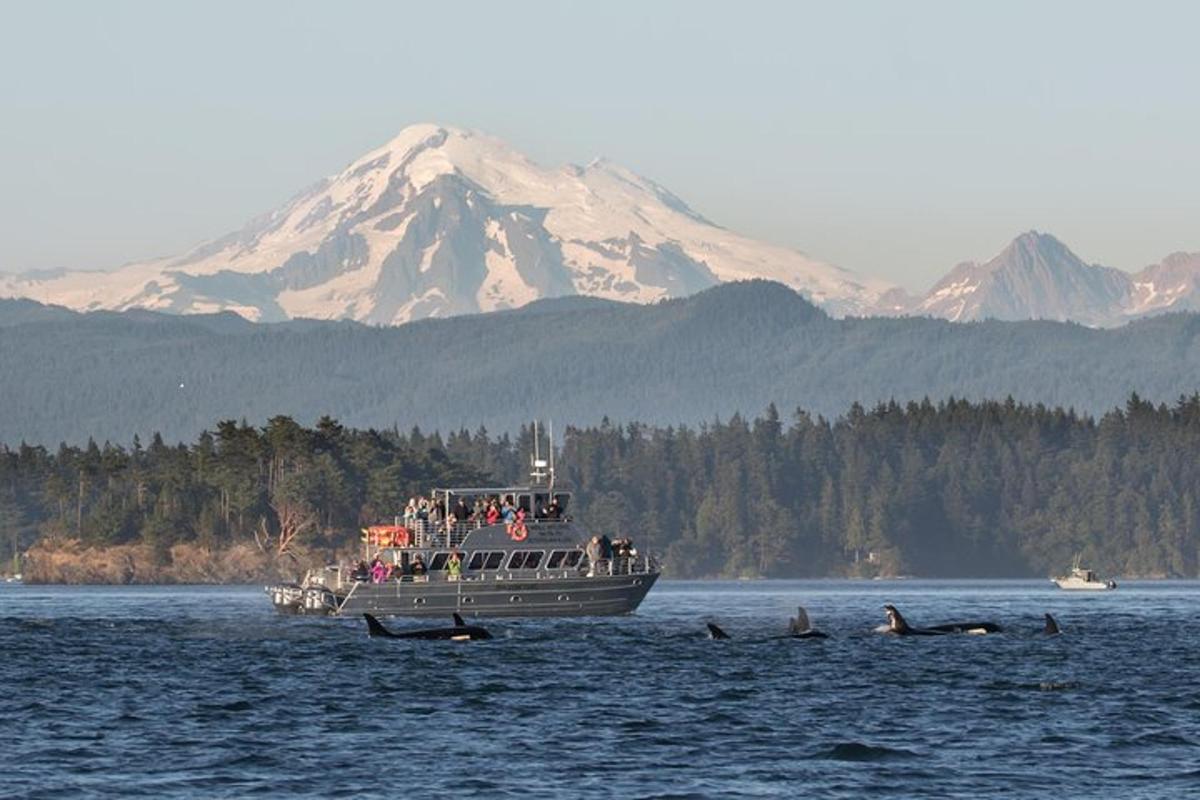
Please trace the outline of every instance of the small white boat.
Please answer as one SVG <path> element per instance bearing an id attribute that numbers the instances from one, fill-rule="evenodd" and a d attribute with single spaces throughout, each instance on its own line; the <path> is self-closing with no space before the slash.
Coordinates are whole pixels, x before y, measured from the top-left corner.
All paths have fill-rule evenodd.
<path id="1" fill-rule="evenodd" d="M 1096 576 L 1095 572 L 1089 569 L 1085 569 L 1080 566 L 1080 557 L 1076 556 L 1069 575 L 1052 578 L 1052 581 L 1060 588 L 1066 590 L 1080 590 L 1091 591 L 1112 590 L 1117 588 L 1116 582 L 1111 580 L 1102 580 Z"/>

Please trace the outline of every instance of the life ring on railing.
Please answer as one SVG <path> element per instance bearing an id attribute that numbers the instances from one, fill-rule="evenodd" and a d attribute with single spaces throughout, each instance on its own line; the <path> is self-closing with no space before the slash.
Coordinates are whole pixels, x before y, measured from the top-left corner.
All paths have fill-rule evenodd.
<path id="1" fill-rule="evenodd" d="M 525 541 L 528 535 L 527 527 L 523 521 L 519 521 L 510 525 L 508 532 L 512 540 L 518 542 Z"/>
<path id="2" fill-rule="evenodd" d="M 363 540 L 382 548 L 394 546 L 399 547 L 406 547 L 410 545 L 412 538 L 411 533 L 406 527 L 391 525 L 377 525 L 363 530 L 367 535 Z"/>

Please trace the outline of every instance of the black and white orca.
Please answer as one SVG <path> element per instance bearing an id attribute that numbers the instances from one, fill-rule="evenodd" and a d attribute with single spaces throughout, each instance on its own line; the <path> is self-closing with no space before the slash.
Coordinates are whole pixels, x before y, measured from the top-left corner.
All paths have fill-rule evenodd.
<path id="1" fill-rule="evenodd" d="M 1055 636 L 1061 634 L 1061 630 L 1054 617 L 1049 613 L 1045 613 L 1045 624 L 1042 633 L 1046 636 Z"/>
<path id="2" fill-rule="evenodd" d="M 795 638 L 800 639 L 819 638 L 821 639 L 828 638 L 828 634 L 813 628 L 811 624 L 805 608 L 800 606 L 796 617 L 789 620 L 789 633 L 784 637 L 777 638 Z"/>
<path id="3" fill-rule="evenodd" d="M 828 638 L 828 634 L 812 628 L 806 611 L 803 607 L 799 607 L 797 616 L 789 620 L 789 630 L 787 634 L 769 637 L 771 639 L 821 639 Z M 712 622 L 706 623 L 710 639 L 717 640 L 727 640 L 731 638 L 725 631 Z"/>
<path id="4" fill-rule="evenodd" d="M 483 626 L 467 625 L 458 613 L 453 613 L 454 627 L 448 627 L 419 629 L 399 632 L 394 632 L 387 629 L 372 614 L 364 613 L 368 628 L 368 636 L 395 639 L 440 640 L 466 641 L 492 639 L 491 635 Z"/>
<path id="5" fill-rule="evenodd" d="M 706 623 L 710 639 L 715 640 L 727 640 L 731 638 L 726 632 L 714 623 Z"/>
<path id="6" fill-rule="evenodd" d="M 992 622 L 955 622 L 920 628 L 912 627 L 892 604 L 885 604 L 884 609 L 888 617 L 888 624 L 885 632 L 895 635 L 906 636 L 912 635 L 923 636 L 945 635 L 958 633 L 977 634 L 997 633 L 1003 630 L 999 624 Z"/>

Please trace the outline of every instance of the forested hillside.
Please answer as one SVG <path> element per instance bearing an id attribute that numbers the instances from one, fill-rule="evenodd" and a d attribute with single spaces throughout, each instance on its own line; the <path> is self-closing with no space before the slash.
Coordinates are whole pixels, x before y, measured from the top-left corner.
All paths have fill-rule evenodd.
<path id="1" fill-rule="evenodd" d="M 936 576 L 1044 575 L 1064 568 L 1077 551 L 1094 567 L 1116 575 L 1197 576 L 1200 534 L 1200 395 L 1194 394 L 1167 408 L 1134 397 L 1098 420 L 1060 409 L 1001 402 L 890 403 L 868 410 L 856 405 L 834 422 L 799 410 L 783 419 L 773 409 L 753 421 L 737 416 L 692 427 L 608 424 L 567 429 L 559 458 L 563 476 L 580 491 L 574 509 L 584 521 L 611 535 L 627 534 L 666 556 L 668 573 L 675 576 L 905 574 Z M 144 541 L 165 561 L 179 542 L 217 548 L 249 543 L 277 551 L 328 551 L 354 546 L 360 525 L 391 519 L 407 497 L 438 485 L 520 480 L 533 442 L 528 427 L 514 437 L 462 430 L 446 436 L 391 430 L 351 430 L 326 417 L 311 429 L 278 415 L 261 428 L 225 421 L 188 444 L 166 444 L 160 437 L 126 446 L 43 447 L 26 445 L 0 448 L 0 529 L 9 534 L 11 548 L 25 548 L 38 538 L 100 546 Z"/>
<path id="2" fill-rule="evenodd" d="M 327 414 L 352 427 L 455 430 L 463 427 L 515 432 L 523 421 L 538 417 L 595 426 L 603 419 L 658 425 L 690 425 L 743 413 L 762 413 L 769 403 L 834 416 L 852 404 L 957 397 L 1041 402 L 1095 415 L 1122 403 L 1133 392 L 1167 403 L 1200 387 L 1200 315 L 1172 314 L 1109 331 L 1049 322 L 953 323 L 927 319 L 831 319 L 785 286 L 759 281 L 723 285 L 684 299 L 643 306 L 577 298 L 542 301 L 519 310 L 377 328 L 352 323 L 308 322 L 256 325 L 232 315 L 176 317 L 144 312 L 78 314 L 21 301 L 0 301 L 0 442 L 44 444 L 127 441 L 137 432 L 146 441 L 157 430 L 168 440 L 191 440 L 217 419 L 244 419 L 257 427 L 282 414 L 308 425 Z"/>

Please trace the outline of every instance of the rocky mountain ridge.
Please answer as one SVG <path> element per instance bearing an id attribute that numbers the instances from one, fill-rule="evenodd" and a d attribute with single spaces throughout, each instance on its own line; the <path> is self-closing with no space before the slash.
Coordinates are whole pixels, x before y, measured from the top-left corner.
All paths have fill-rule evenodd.
<path id="1" fill-rule="evenodd" d="M 1200 308 L 1200 253 L 1174 253 L 1162 261 L 1133 274 L 1111 267 L 1086 263 L 1059 240 L 1048 234 L 1030 231 L 1017 237 L 999 254 L 983 264 L 965 262 L 956 266 L 924 295 L 914 298 L 897 289 L 885 294 L 872 312 L 883 315 L 928 316 L 957 321 L 974 321 L 986 319 L 1071 321 L 1095 327 L 1113 327 L 1138 318 L 1169 311 L 1194 311 Z"/>

